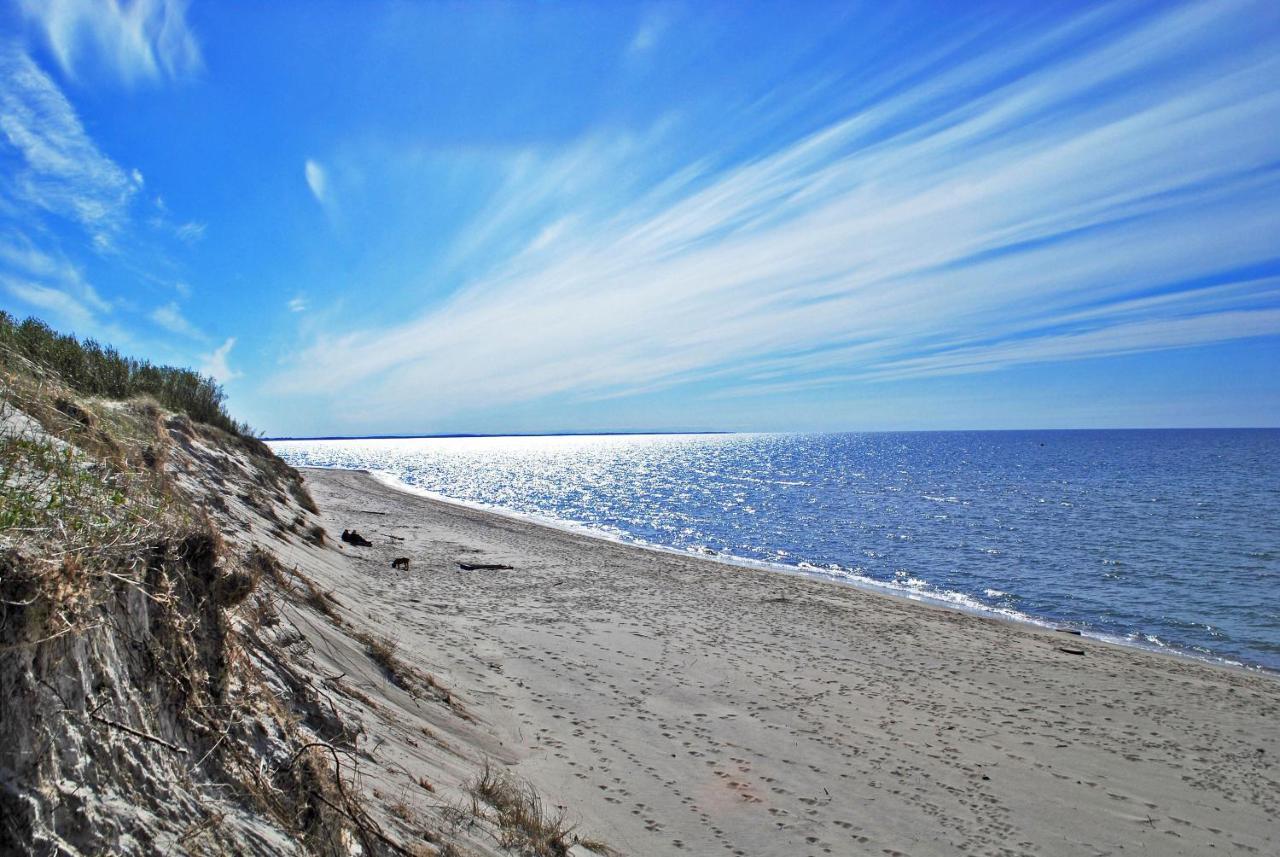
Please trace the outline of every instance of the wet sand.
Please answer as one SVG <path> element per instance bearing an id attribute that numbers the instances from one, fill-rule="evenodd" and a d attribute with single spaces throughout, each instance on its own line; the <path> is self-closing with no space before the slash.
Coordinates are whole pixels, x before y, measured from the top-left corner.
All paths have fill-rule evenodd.
<path id="1" fill-rule="evenodd" d="M 353 526 L 375 543 L 369 548 L 340 547 L 348 561 L 326 563 L 315 572 L 369 628 L 397 639 L 401 651 L 448 683 L 487 732 L 499 757 L 614 848 L 631 855 L 978 854 L 1106 855 L 1139 852 L 1161 855 L 1280 854 L 1280 679 L 942 609 L 827 582 L 628 546 L 403 493 L 358 472 L 307 470 L 307 477 L 331 536 Z M 463 571 L 458 563 L 510 564 L 511 570 Z M 392 570 L 394 557 L 409 557 L 409 571 Z"/>

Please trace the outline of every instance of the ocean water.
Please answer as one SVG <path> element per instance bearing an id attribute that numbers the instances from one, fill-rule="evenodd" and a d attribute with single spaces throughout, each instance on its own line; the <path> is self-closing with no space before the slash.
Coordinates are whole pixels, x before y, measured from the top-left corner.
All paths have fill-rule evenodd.
<path id="1" fill-rule="evenodd" d="M 1077 628 L 1090 635 L 1268 670 L 1280 670 L 1280 430 L 1141 430 L 820 434 L 763 434 L 277 441 L 270 446 L 295 465 L 370 469 L 437 496 L 580 526 L 618 539 L 737 561 L 762 562 L 833 580 L 890 590 L 902 595 L 1015 618 Z"/>

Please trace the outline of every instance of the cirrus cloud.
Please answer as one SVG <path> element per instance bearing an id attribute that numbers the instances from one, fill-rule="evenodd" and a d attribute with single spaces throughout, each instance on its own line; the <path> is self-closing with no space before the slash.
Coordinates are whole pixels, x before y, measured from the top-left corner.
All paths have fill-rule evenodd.
<path id="1" fill-rule="evenodd" d="M 124 170 L 100 150 L 86 131 L 75 109 L 52 79 L 23 51 L 12 44 L 0 44 L 0 136 L 0 160 L 7 168 L 3 184 L 13 197 L 44 211 L 80 223 L 99 248 L 108 248 L 127 220 L 131 202 L 144 183 L 140 172 Z"/>
<path id="2" fill-rule="evenodd" d="M 186 19 L 188 0 L 21 0 L 21 9 L 28 18 L 38 26 L 63 72 L 71 78 L 88 62 L 95 61 L 111 71 L 127 84 L 163 78 L 179 78 L 198 72 L 202 66 L 199 44 Z"/>
<path id="3" fill-rule="evenodd" d="M 523 241 L 472 241 L 477 250 L 502 244 L 522 249 L 416 319 L 384 327 L 321 332 L 269 388 L 307 396 L 341 390 L 351 407 L 408 421 L 563 394 L 583 399 L 631 395 L 693 382 L 714 382 L 724 395 L 966 373 L 1048 361 L 1075 360 L 1280 334 L 1274 281 L 1258 274 L 1280 266 L 1273 236 L 1280 233 L 1280 58 L 1279 30 L 1250 24 L 1268 17 L 1263 3 L 1185 4 L 1100 30 L 1094 13 L 939 70 L 927 79 L 893 88 L 841 119 L 751 160 L 717 166 L 710 152 L 692 152 L 618 203 L 610 176 L 633 175 L 634 140 L 595 133 L 568 151 L 528 153 L 477 228 L 482 236 L 511 223 L 528 229 Z"/>

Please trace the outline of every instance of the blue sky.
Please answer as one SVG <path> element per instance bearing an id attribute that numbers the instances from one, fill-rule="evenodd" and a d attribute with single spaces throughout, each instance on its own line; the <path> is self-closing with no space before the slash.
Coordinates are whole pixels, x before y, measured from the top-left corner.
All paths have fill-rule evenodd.
<path id="1" fill-rule="evenodd" d="M 1280 425 L 1280 7 L 1273 2 L 1143 3 L 413 3 L 18 0 L 0 10 L 0 307 L 158 360 L 199 366 L 225 383 L 234 412 L 271 435 L 656 429 L 852 429 Z"/>

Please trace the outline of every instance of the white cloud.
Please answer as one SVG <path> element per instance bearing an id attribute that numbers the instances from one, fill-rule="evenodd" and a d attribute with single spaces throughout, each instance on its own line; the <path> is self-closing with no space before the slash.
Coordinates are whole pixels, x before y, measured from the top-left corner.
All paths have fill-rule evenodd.
<path id="1" fill-rule="evenodd" d="M 197 221 L 175 222 L 170 216 L 165 206 L 157 205 L 155 214 L 147 219 L 148 225 L 153 229 L 172 236 L 188 246 L 195 245 L 204 239 L 207 228 L 206 224 Z"/>
<path id="2" fill-rule="evenodd" d="M 15 196 L 43 210 L 81 223 L 97 247 L 108 247 L 126 221 L 131 201 L 140 183 L 100 151 L 85 130 L 73 107 L 57 86 L 26 54 L 11 46 L 0 45 L 0 155 L 10 152 L 19 163 L 4 183 Z"/>
<path id="3" fill-rule="evenodd" d="M 193 244 L 203 239 L 206 231 L 206 224 L 190 221 L 179 225 L 174 228 L 174 233 L 179 239 L 188 244 Z"/>
<path id="4" fill-rule="evenodd" d="M 42 282 L 32 278 L 0 273 L 0 288 L 48 323 L 61 331 L 74 333 L 82 337 L 96 337 L 103 341 L 126 347 L 131 341 L 129 333 L 111 322 L 108 313 L 112 307 L 100 298 L 90 285 L 81 281 L 54 280 Z"/>
<path id="5" fill-rule="evenodd" d="M 566 233 L 572 222 L 569 218 L 561 218 L 543 228 L 528 245 L 528 252 L 537 252 L 549 246 Z"/>
<path id="6" fill-rule="evenodd" d="M 316 160 L 307 159 L 304 166 L 304 171 L 306 182 L 312 194 L 318 202 L 324 205 L 327 201 L 328 188 L 326 171 Z"/>
<path id="7" fill-rule="evenodd" d="M 304 177 L 309 190 L 331 223 L 337 223 L 339 219 L 339 209 L 338 202 L 335 196 L 333 183 L 330 170 L 315 159 L 307 159 L 304 163 Z"/>
<path id="8" fill-rule="evenodd" d="M 0 262 L 11 268 L 22 271 L 27 274 L 43 278 L 49 277 L 78 280 L 80 276 L 79 271 L 65 259 L 57 258 L 39 248 L 31 238 L 21 231 L 11 230 L 0 234 Z"/>
<path id="9" fill-rule="evenodd" d="M 308 301 L 304 295 L 299 294 L 289 300 L 287 306 L 290 311 L 296 313 L 304 312 L 308 307 Z"/>
<path id="10" fill-rule="evenodd" d="M 90 314 L 109 313 L 114 306 L 99 294 L 92 284 L 85 279 L 81 270 L 64 257 L 40 248 L 25 233 L 18 231 L 0 232 L 0 265 L 18 275 L 18 280 L 37 284 L 65 295 Z"/>
<path id="11" fill-rule="evenodd" d="M 618 185 L 589 177 L 632 174 L 629 148 L 594 138 L 560 156 L 513 170 L 520 183 L 503 190 L 469 249 L 477 255 L 496 245 L 495 230 L 528 229 L 505 265 L 419 317 L 382 330 L 345 329 L 317 338 L 271 388 L 307 394 L 342 390 L 350 407 L 408 419 L 560 394 L 580 397 L 622 395 L 700 380 L 755 391 L 949 374 L 1280 334 L 1275 287 L 1234 272 L 1273 259 L 1280 220 L 1274 164 L 1280 163 L 1280 59 L 1274 40 L 1240 23 L 1255 9 L 1241 3 L 1232 15 L 1206 4 L 1175 8 L 1067 52 L 1060 41 L 1078 36 L 1081 25 L 951 68 L 758 159 L 706 176 L 696 161 L 676 165 L 669 180 L 611 207 L 612 216 L 581 216 L 573 236 L 543 225 L 547 199 L 561 218 L 599 209 L 601 193 L 614 203 Z M 1228 291 L 1208 291 L 1194 281 L 1212 279 Z M 1032 51 L 1043 61 L 1022 69 Z"/>
<path id="12" fill-rule="evenodd" d="M 139 168 L 124 169 L 101 150 L 56 82 L 23 50 L 12 41 L 0 40 L 0 273 L 5 291 L 57 325 L 126 345 L 132 337 L 118 326 L 119 311 L 136 309 L 123 300 L 105 300 L 71 259 L 80 256 L 86 243 L 74 238 L 81 229 L 90 247 L 124 267 L 129 274 L 163 284 L 170 279 L 147 271 L 154 265 L 171 270 L 174 266 L 155 245 L 137 240 L 133 204 L 147 183 Z M 183 335 L 200 335 L 172 304 L 153 311 L 151 320 Z M 152 224 L 189 243 L 199 239 L 204 226 L 194 222 L 175 227 L 164 214 L 162 201 L 157 195 L 156 204 L 162 216 Z M 124 14 L 145 16 L 154 4 L 142 3 L 122 7 Z M 81 15 L 68 4 L 49 3 L 49 13 Z M 186 284 L 174 285 L 181 294 Z"/>
<path id="13" fill-rule="evenodd" d="M 149 316 L 152 321 L 173 333 L 197 339 L 204 339 L 205 335 L 183 315 L 179 306 L 176 302 L 171 302 L 154 309 Z"/>
<path id="14" fill-rule="evenodd" d="M 52 52 L 65 74 L 73 78 L 89 62 L 100 64 L 128 84 L 149 80 L 181 78 L 200 71 L 202 63 L 199 45 L 186 20 L 187 0 L 21 0 L 21 9 L 41 30 Z"/>
<path id="15" fill-rule="evenodd" d="M 628 46 L 628 52 L 630 56 L 635 57 L 648 53 L 657 45 L 670 23 L 669 16 L 662 10 L 651 10 L 645 14 L 635 32 Z"/>
<path id="16" fill-rule="evenodd" d="M 68 324 L 78 331 L 84 331 L 97 325 L 97 318 L 92 309 L 83 302 L 62 290 L 41 284 L 0 275 L 0 280 L 12 296 L 35 308 L 52 314 L 58 320 Z"/>
<path id="17" fill-rule="evenodd" d="M 223 384 L 240 377 L 242 373 L 234 370 L 229 366 L 228 359 L 230 353 L 236 342 L 236 338 L 230 337 L 220 346 L 210 353 L 203 356 L 200 372 Z"/>

